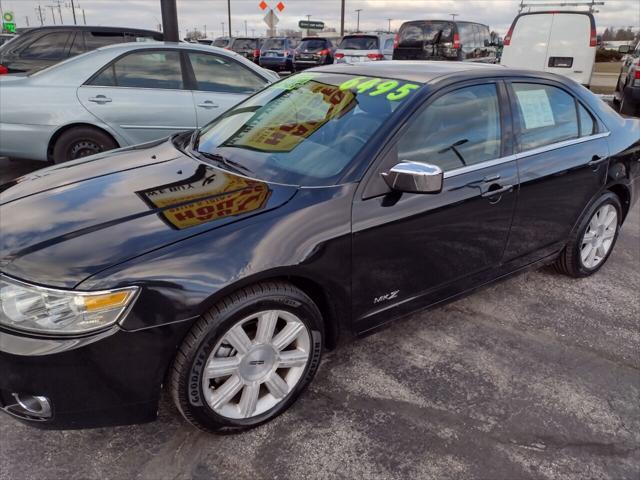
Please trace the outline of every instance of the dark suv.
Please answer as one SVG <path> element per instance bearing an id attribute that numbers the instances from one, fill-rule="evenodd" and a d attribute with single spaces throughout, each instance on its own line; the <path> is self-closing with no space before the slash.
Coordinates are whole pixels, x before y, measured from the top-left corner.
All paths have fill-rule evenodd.
<path id="1" fill-rule="evenodd" d="M 285 37 L 272 37 L 265 40 L 260 53 L 261 53 L 259 63 L 261 67 L 277 71 L 293 71 L 293 65 L 294 49 L 299 45 L 296 39 Z"/>
<path id="2" fill-rule="evenodd" d="M 640 115 L 640 41 L 632 51 L 633 46 L 625 45 L 619 47 L 619 52 L 627 54 L 622 64 L 620 75 L 617 82 L 614 94 L 614 101 L 619 107 L 620 113 L 627 115 Z"/>
<path id="3" fill-rule="evenodd" d="M 407 22 L 402 25 L 396 38 L 393 56 L 393 60 L 435 60 L 468 61 L 491 63 L 497 63 L 497 43 L 492 40 L 489 27 L 483 24 L 471 22 L 439 20 L 420 20 Z"/>
<path id="4" fill-rule="evenodd" d="M 336 46 L 330 38 L 310 37 L 305 37 L 301 42 L 296 49 L 294 53 L 294 68 L 296 72 L 308 68 L 323 65 L 332 64 L 334 61 L 334 54 Z"/>
<path id="5" fill-rule="evenodd" d="M 0 73 L 14 73 L 29 72 L 42 69 L 79 54 L 108 45 L 117 43 L 141 41 L 163 41 L 163 33 L 154 31 L 116 27 L 64 26 L 47 26 L 26 30 L 15 39 L 0 49 Z"/>
<path id="6" fill-rule="evenodd" d="M 226 47 L 252 61 L 259 64 L 260 54 L 260 39 L 256 38 L 242 37 L 232 39 L 230 46 Z"/>

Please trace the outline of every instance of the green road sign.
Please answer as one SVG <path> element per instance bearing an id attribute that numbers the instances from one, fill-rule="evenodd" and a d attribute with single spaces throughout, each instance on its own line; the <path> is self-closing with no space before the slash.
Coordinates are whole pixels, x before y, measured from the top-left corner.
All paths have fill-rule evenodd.
<path id="1" fill-rule="evenodd" d="M 14 16 L 13 12 L 8 11 L 3 13 L 3 22 L 6 23 L 10 23 L 8 24 L 14 23 Z"/>
<path id="2" fill-rule="evenodd" d="M 2 30 L 5 32 L 10 33 L 16 33 L 16 27 L 15 23 L 11 23 L 3 22 L 2 26 Z"/>
<path id="3" fill-rule="evenodd" d="M 311 21 L 301 20 L 298 25 L 300 29 L 317 30 L 323 30 L 325 26 L 324 22 L 318 21 Z"/>

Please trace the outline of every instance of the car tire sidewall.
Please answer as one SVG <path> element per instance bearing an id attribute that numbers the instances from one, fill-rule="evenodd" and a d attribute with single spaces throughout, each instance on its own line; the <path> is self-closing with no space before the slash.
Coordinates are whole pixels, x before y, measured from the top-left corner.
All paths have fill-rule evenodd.
<path id="1" fill-rule="evenodd" d="M 622 208 L 618 197 L 612 193 L 607 193 L 601 197 L 589 208 L 588 212 L 584 215 L 582 223 L 579 229 L 576 241 L 576 247 L 574 250 L 574 262 L 578 267 L 578 271 L 581 276 L 588 276 L 594 274 L 606 264 L 615 247 L 620 231 L 622 220 Z M 596 211 L 606 204 L 610 204 L 616 209 L 617 215 L 617 225 L 616 232 L 609 250 L 602 261 L 593 268 L 585 267 L 582 261 L 581 254 L 582 239 Z"/>
<path id="2" fill-rule="evenodd" d="M 188 391 L 184 393 L 186 400 L 189 404 L 190 413 L 201 423 L 207 425 L 214 423 L 219 431 L 252 428 L 269 421 L 285 411 L 297 398 L 311 381 L 316 373 L 321 358 L 322 346 L 322 338 L 319 313 L 313 308 L 305 303 L 289 297 L 274 297 L 261 299 L 248 305 L 241 306 L 234 311 L 230 312 L 205 333 L 193 355 L 188 361 L 189 368 L 187 385 Z M 204 399 L 204 394 L 202 384 L 202 375 L 204 364 L 220 339 L 235 323 L 259 311 L 276 309 L 287 311 L 297 316 L 306 326 L 311 338 L 310 357 L 304 372 L 302 376 L 294 388 L 288 393 L 286 398 L 271 409 L 255 417 L 248 419 L 229 419 L 218 414 L 210 408 Z"/>

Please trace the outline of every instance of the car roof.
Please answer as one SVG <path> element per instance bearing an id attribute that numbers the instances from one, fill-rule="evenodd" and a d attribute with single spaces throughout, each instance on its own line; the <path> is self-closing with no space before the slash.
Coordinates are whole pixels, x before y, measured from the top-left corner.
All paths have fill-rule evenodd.
<path id="1" fill-rule="evenodd" d="M 57 30 L 77 30 L 86 31 L 109 32 L 124 32 L 122 31 L 130 32 L 162 35 L 162 32 L 151 30 L 137 28 L 121 27 L 100 26 L 80 25 L 48 25 L 46 26 L 34 27 L 22 30 L 22 34 L 29 32 Z"/>
<path id="2" fill-rule="evenodd" d="M 156 49 L 165 47 L 194 50 L 200 50 L 208 52 L 212 52 L 213 51 L 225 54 L 230 56 L 237 55 L 229 50 L 211 45 L 201 44 L 197 43 L 179 42 L 153 41 L 146 41 L 144 42 L 129 42 L 112 44 L 99 48 L 100 51 L 120 51 L 124 52 L 132 50 L 147 49 Z"/>
<path id="3" fill-rule="evenodd" d="M 330 73 L 341 73 L 346 74 L 389 78 L 421 83 L 427 83 L 437 77 L 458 73 L 473 72 L 484 70 L 491 72 L 491 74 L 505 72 L 507 68 L 499 65 L 465 62 L 423 61 L 405 61 L 392 60 L 381 62 L 365 62 L 353 64 L 334 64 L 316 68 L 312 70 Z"/>

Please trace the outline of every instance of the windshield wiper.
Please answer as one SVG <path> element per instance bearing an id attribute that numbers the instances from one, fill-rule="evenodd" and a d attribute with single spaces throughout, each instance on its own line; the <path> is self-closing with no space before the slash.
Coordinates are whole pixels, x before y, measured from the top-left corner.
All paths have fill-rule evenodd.
<path id="1" fill-rule="evenodd" d="M 198 150 L 193 150 L 197 155 L 209 160 L 212 160 L 217 163 L 224 165 L 227 169 L 235 172 L 241 174 L 249 173 L 253 173 L 251 169 L 237 162 L 224 157 L 222 155 L 205 152 Z"/>

